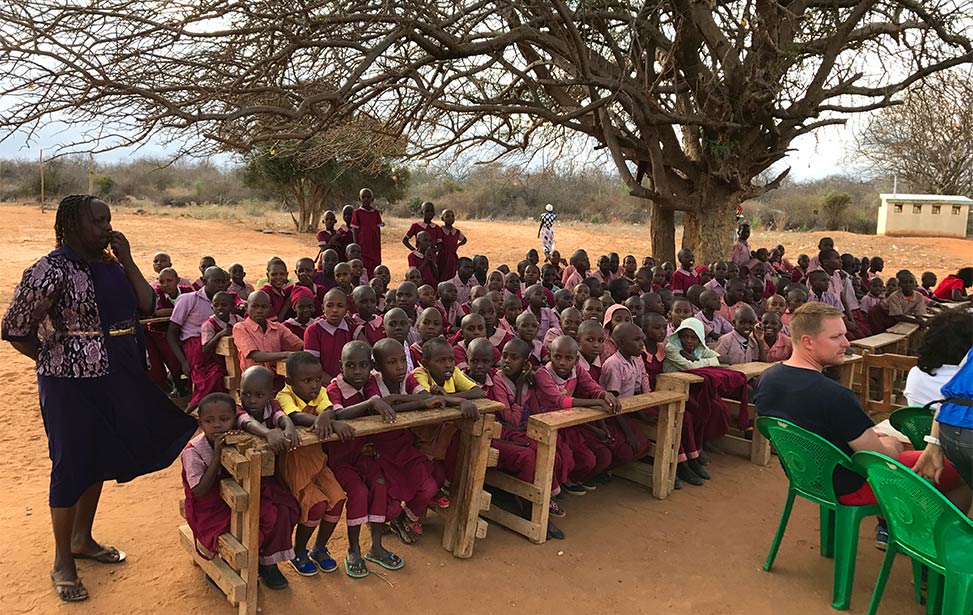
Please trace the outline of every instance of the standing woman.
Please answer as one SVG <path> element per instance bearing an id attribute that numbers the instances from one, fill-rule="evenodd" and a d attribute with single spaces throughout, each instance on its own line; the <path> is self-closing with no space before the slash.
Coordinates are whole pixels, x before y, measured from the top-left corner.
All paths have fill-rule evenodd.
<path id="1" fill-rule="evenodd" d="M 128 481 L 171 465 L 196 429 L 196 422 L 177 407 L 148 377 L 137 312 L 151 313 L 153 293 L 132 258 L 129 242 L 122 233 L 111 230 L 111 211 L 106 203 L 90 195 L 66 196 L 58 206 L 55 223 L 56 249 L 26 270 L 2 322 L 2 339 L 11 343 L 16 350 L 36 361 L 39 399 L 52 462 L 49 497 L 56 550 L 51 578 L 59 597 L 66 602 L 84 601 L 89 595 L 77 575 L 76 559 L 87 559 L 108 565 L 124 562 L 126 553 L 112 547 L 103 547 L 92 538 L 92 528 L 104 480 Z"/>
<path id="2" fill-rule="evenodd" d="M 542 245 L 546 260 L 555 248 L 555 243 L 553 226 L 557 218 L 552 204 L 547 204 L 545 213 L 540 216 L 540 223 L 538 231 L 538 236 L 542 241 Z"/>

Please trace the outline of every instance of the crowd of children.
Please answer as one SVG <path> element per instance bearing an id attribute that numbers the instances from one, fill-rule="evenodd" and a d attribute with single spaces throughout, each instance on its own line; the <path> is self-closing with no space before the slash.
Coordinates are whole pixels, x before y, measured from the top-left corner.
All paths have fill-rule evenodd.
<path id="1" fill-rule="evenodd" d="M 801 254 L 793 266 L 784 256 L 784 247 L 749 249 L 749 226 L 742 224 L 728 261 L 697 266 L 692 250 L 680 250 L 677 265 L 612 253 L 598 257 L 593 271 L 586 251 L 577 249 L 566 261 L 553 249 L 544 263 L 533 248 L 514 269 L 502 264 L 492 269 L 488 256 L 460 257 L 456 250 L 467 242 L 451 211 L 444 210 L 437 225 L 434 204 L 422 203 L 422 218 L 402 238 L 410 264 L 404 280 L 394 285 L 380 255 L 382 219 L 367 188 L 357 208 L 346 207 L 339 228 L 335 212 L 325 212 L 316 258 L 299 258 L 292 270 L 276 256 L 267 263 L 266 278 L 250 286 L 239 263 L 224 272 L 210 256 L 201 259 L 199 280 L 180 279 L 166 254 L 155 256 L 157 315 L 170 315 L 170 322 L 149 331 L 149 358 L 158 385 L 180 387 L 182 374 L 192 381 L 191 409 L 197 409 L 202 432 L 183 453 L 187 516 L 202 554 L 212 557 L 218 537 L 229 525 L 229 511 L 218 496 L 219 454 L 227 433 L 238 428 L 265 439 L 281 459 L 276 477 L 267 477 L 262 492 L 260 575 L 269 588 L 286 586 L 277 564 L 288 561 L 301 576 L 337 569 L 327 545 L 344 511 L 349 541 L 343 570 L 354 579 L 368 575 L 368 562 L 395 571 L 405 560 L 382 545 L 388 530 L 409 545 L 420 539 L 426 507 L 446 507 L 458 451 L 457 429 L 450 423 L 359 438 L 347 419 L 374 413 L 391 422 L 397 413 L 455 405 L 471 418 L 477 411 L 471 400 L 485 397 L 500 403 L 499 469 L 532 482 L 537 444 L 525 435 L 528 416 L 569 407 L 596 407 L 607 412 L 604 420 L 559 431 L 550 505 L 551 516 L 564 516 L 564 494 L 583 495 L 610 481 L 610 469 L 650 457 L 654 449 L 638 423 L 654 412 L 619 415 L 620 399 L 651 391 L 661 372 L 691 370 L 704 378 L 687 403 L 677 470 L 678 481 L 701 485 L 710 478 L 703 444 L 726 433 L 731 419 L 723 397 L 739 400 L 738 429 L 751 432 L 746 376 L 722 366 L 755 361 L 780 361 L 790 357 L 789 314 L 806 301 L 823 301 L 843 310 L 850 336 L 869 335 L 902 320 L 921 322 L 937 299 L 928 296 L 936 277 L 924 273 L 922 287 L 908 270 L 882 282 L 883 260 L 840 255 L 825 237 L 813 259 Z M 223 390 L 224 363 L 213 353 L 220 338 L 232 335 L 243 371 L 238 403 Z M 339 439 L 322 446 L 299 446 L 298 427 Z M 367 523 L 371 548 L 363 554 L 358 536 Z M 285 360 L 286 376 L 275 375 L 276 363 Z M 553 523 L 548 533 L 562 536 Z"/>

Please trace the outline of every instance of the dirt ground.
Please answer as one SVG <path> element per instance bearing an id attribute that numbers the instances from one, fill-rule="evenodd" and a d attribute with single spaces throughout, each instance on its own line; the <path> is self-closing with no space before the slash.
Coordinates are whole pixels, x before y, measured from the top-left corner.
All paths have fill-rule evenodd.
<path id="1" fill-rule="evenodd" d="M 516 609 L 520 612 L 663 613 L 782 613 L 796 607 L 809 614 L 830 612 L 832 562 L 818 555 L 816 508 L 802 501 L 796 507 L 773 574 L 760 571 L 785 497 L 786 481 L 778 465 L 762 468 L 736 457 L 714 455 L 713 479 L 703 487 L 686 487 L 665 501 L 654 500 L 642 487 L 620 480 L 583 497 L 570 497 L 564 504 L 569 516 L 557 521 L 568 538 L 538 546 L 495 525 L 470 560 L 456 560 L 439 547 L 441 520 L 432 519 L 420 544 L 406 547 L 390 536 L 387 543 L 407 560 L 405 569 L 356 581 L 340 573 L 305 580 L 285 569 L 292 586 L 284 592 L 261 592 L 262 613 L 311 612 L 354 606 L 372 611 L 438 612 L 501 613 Z M 52 543 L 46 497 L 49 463 L 31 363 L 4 344 L 0 381 L 11 406 L 0 417 L 0 443 L 8 453 L 0 471 L 0 535 L 6 543 L 0 553 L 1 612 L 42 614 L 75 610 L 93 614 L 232 613 L 230 605 L 205 582 L 178 544 L 178 502 L 181 490 L 178 465 L 128 484 L 106 486 L 96 527 L 96 538 L 129 552 L 128 562 L 115 568 L 80 562 L 80 573 L 93 597 L 84 607 L 60 606 L 48 580 Z M 147 216 L 123 210 L 115 212 L 114 226 L 128 235 L 137 260 L 149 274 L 153 252 L 168 250 L 179 272 L 192 279 L 200 254 L 212 254 L 222 266 L 239 259 L 255 281 L 271 254 L 292 261 L 315 250 L 310 236 L 263 234 L 236 223 Z M 921 238 L 891 239 L 832 232 L 839 250 L 886 256 L 886 269 L 932 270 L 941 276 L 971 262 L 969 241 Z M 53 247 L 53 213 L 26 207 L 5 206 L 0 241 L 0 306 L 4 310 L 23 269 Z M 471 239 L 463 254 L 486 253 L 493 263 L 515 263 L 529 246 L 539 247 L 534 224 L 480 222 L 457 224 Z M 556 235 L 560 249 L 586 247 L 596 255 L 610 250 L 641 256 L 650 252 L 644 227 L 560 226 Z M 864 613 L 882 555 L 872 547 L 873 523 L 863 523 L 852 612 Z M 908 561 L 897 561 L 881 607 L 884 614 L 921 613 L 913 600 Z M 755 233 L 753 246 L 784 244 L 790 256 L 811 249 L 822 234 Z M 386 231 L 386 256 L 396 280 L 405 269 L 406 250 L 398 243 L 409 222 L 390 219 Z M 338 556 L 346 545 L 342 535 L 334 540 L 331 550 Z"/>

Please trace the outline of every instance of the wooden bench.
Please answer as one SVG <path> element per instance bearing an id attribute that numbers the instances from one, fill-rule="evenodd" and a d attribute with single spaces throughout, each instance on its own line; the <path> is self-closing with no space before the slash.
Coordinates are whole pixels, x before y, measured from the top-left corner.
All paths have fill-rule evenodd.
<path id="1" fill-rule="evenodd" d="M 238 394 L 242 372 L 239 361 L 239 354 L 234 342 L 233 337 L 229 335 L 219 339 L 215 350 L 216 354 L 224 357 L 225 365 L 227 374 L 224 378 L 224 387 L 233 397 L 239 401 Z"/>
<path id="2" fill-rule="evenodd" d="M 531 519 L 526 519 L 497 507 L 492 507 L 481 515 L 524 536 L 539 545 L 546 541 L 554 464 L 558 430 L 612 417 L 601 410 L 590 408 L 571 408 L 533 415 L 527 420 L 527 436 L 538 442 L 534 482 L 529 483 L 498 470 L 489 470 L 485 483 L 522 498 L 531 504 Z M 656 425 L 645 423 L 646 431 L 656 442 L 656 453 L 651 484 L 654 496 L 662 500 L 671 493 L 675 474 L 686 396 L 683 392 L 662 389 L 649 393 L 621 399 L 621 414 L 644 410 L 658 406 L 660 410 Z"/>
<path id="3" fill-rule="evenodd" d="M 188 525 L 179 526 L 180 542 L 192 558 L 226 595 L 229 602 L 238 608 L 239 615 L 254 615 L 257 611 L 257 580 L 260 484 L 261 476 L 271 476 L 275 470 L 275 455 L 269 451 L 265 441 L 246 434 L 231 435 L 219 461 L 231 476 L 222 480 L 219 487 L 221 497 L 231 509 L 230 531 L 220 537 L 217 556 L 207 561 L 196 552 L 194 536 Z M 456 422 L 460 435 L 460 446 L 455 480 L 451 487 L 451 506 L 446 510 L 442 546 L 458 558 L 472 557 L 475 539 L 486 535 L 487 524 L 478 515 L 490 508 L 491 495 L 483 490 L 484 475 L 491 460 L 496 463 L 490 444 L 495 426 L 493 413 L 502 408 L 499 403 L 487 400 L 476 400 L 476 404 L 481 413 L 478 419 L 464 419 L 459 408 L 451 408 L 399 413 L 395 424 L 384 423 L 380 416 L 368 416 L 350 420 L 359 437 L 450 421 Z M 300 428 L 301 446 L 319 445 L 322 441 L 311 431 Z M 184 515 L 184 502 L 180 502 L 180 512 Z M 324 441 L 335 441 L 337 437 L 333 436 Z"/>
<path id="4" fill-rule="evenodd" d="M 870 416 L 876 416 L 882 420 L 894 410 L 904 405 L 895 399 L 895 382 L 917 364 L 917 357 L 889 353 L 879 354 L 868 354 L 863 356 L 863 375 L 859 395 L 862 406 Z M 871 379 L 867 376 L 873 368 L 880 371 L 881 393 L 881 399 L 877 400 L 871 399 Z"/>

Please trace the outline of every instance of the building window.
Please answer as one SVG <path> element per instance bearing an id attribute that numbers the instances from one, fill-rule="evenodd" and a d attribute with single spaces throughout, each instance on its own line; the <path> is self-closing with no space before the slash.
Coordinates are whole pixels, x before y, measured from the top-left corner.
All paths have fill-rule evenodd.
<path id="1" fill-rule="evenodd" d="M 932 208 L 932 214 L 936 215 L 940 214 L 941 208 L 939 205 L 933 205 Z"/>
<path id="2" fill-rule="evenodd" d="M 952 205 L 952 215 L 960 215 L 961 211 L 961 207 L 959 206 L 954 205 L 953 207 Z"/>
<path id="3" fill-rule="evenodd" d="M 913 214 L 921 214 L 922 209 L 922 205 L 913 205 Z"/>
<path id="4" fill-rule="evenodd" d="M 893 207 L 893 213 L 902 213 L 904 207 L 900 204 L 894 204 Z"/>

